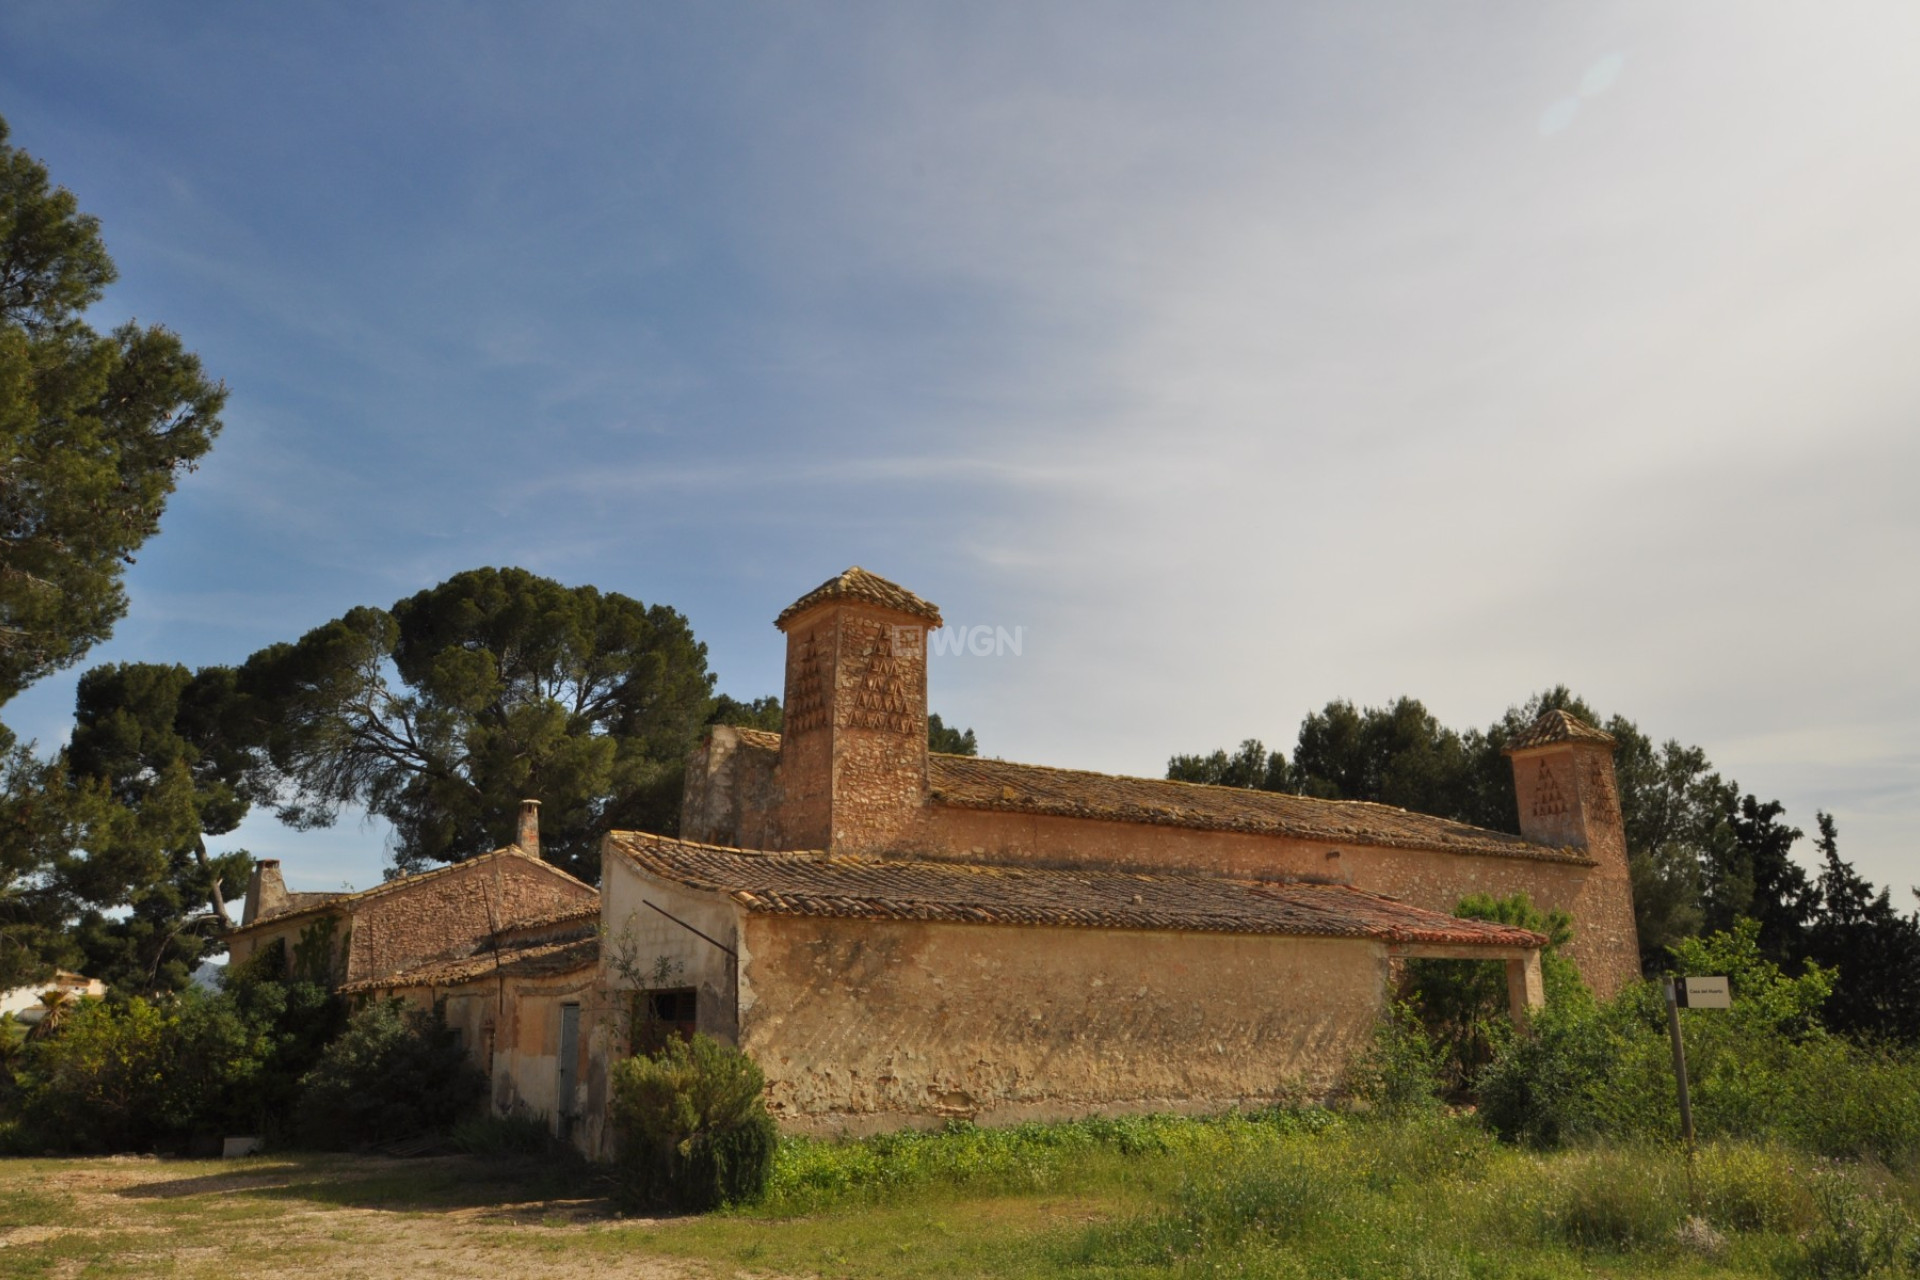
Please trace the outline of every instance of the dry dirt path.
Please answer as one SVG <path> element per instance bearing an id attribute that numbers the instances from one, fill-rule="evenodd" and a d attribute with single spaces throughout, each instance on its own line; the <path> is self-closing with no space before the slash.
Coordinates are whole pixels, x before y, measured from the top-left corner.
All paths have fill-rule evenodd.
<path id="1" fill-rule="evenodd" d="M 234 1162 L 121 1159 L 0 1161 L 0 1277 L 161 1276 L 196 1277 L 439 1277 L 481 1280 L 556 1280 L 617 1275 L 642 1280 L 675 1280 L 755 1274 L 672 1259 L 650 1247 L 672 1223 L 623 1218 L 574 1173 L 528 1175 L 528 1165 L 461 1157 L 400 1161 L 366 1157 L 263 1157 Z"/>

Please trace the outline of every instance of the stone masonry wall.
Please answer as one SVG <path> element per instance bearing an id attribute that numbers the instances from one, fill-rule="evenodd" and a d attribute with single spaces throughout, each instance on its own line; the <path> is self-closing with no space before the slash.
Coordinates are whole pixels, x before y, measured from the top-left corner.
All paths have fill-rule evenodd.
<path id="1" fill-rule="evenodd" d="M 767 1074 L 770 1110 L 789 1132 L 860 1133 L 967 1118 L 989 1123 L 1148 1111 L 1212 1111 L 1334 1091 L 1353 1055 L 1368 1042 L 1380 1010 L 1386 975 L 1385 951 L 1366 941 L 943 923 L 748 916 L 742 1000 L 745 1047 Z"/>
<path id="2" fill-rule="evenodd" d="M 894 834 L 916 818 L 927 796 L 926 668 L 923 626 L 904 615 L 846 607 L 841 613 L 834 707 L 834 778 L 832 847 L 837 851 L 867 851 L 888 846 Z"/>
<path id="3" fill-rule="evenodd" d="M 596 900 L 594 889 L 519 856 L 502 856 L 461 864 L 419 883 L 352 904 L 348 924 L 351 934 L 346 980 L 355 981 L 391 973 L 427 959 L 468 950 L 506 922 L 547 914 Z"/>
<path id="4" fill-rule="evenodd" d="M 787 707 L 771 807 L 776 816 L 772 831 L 759 831 L 744 805 L 735 820 L 736 838 L 754 847 L 856 851 L 885 847 L 895 832 L 914 820 L 926 797 L 926 674 L 923 620 L 864 603 L 832 603 L 788 622 Z"/>
<path id="5" fill-rule="evenodd" d="M 837 610 L 819 610 L 794 621 L 788 629 L 783 732 L 772 797 L 759 824 L 770 848 L 825 848 L 830 839 L 832 822 L 832 688 L 834 657 L 839 644 Z"/>
<path id="6" fill-rule="evenodd" d="M 1597 864 L 1581 883 L 1573 899 L 1562 904 L 1576 919 L 1576 939 L 1569 949 L 1595 992 L 1607 997 L 1640 975 L 1639 947 L 1633 909 L 1628 855 L 1611 752 L 1606 746 L 1573 741 L 1516 753 L 1513 763 L 1521 830 L 1531 840 L 1570 844 L 1583 849 Z"/>

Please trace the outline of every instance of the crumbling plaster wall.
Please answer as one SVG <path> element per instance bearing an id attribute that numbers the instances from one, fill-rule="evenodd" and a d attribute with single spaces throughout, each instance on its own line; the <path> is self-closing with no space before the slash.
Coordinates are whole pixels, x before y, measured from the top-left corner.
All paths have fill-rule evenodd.
<path id="1" fill-rule="evenodd" d="M 594 1154 L 604 1143 L 607 1060 L 591 1051 L 597 1031 L 615 1022 L 614 1010 L 597 967 L 589 965 L 573 972 L 536 978 L 479 977 L 447 987 L 403 986 L 387 991 L 415 1008 L 442 1007 L 447 1025 L 458 1033 L 471 1061 L 489 1078 L 489 1106 L 494 1115 L 542 1117 L 557 1137 L 563 1108 L 559 1092 L 562 1006 L 573 1003 L 581 1008 L 575 1095 L 569 1108 L 576 1119 L 570 1137 L 583 1153 Z"/>
<path id="2" fill-rule="evenodd" d="M 1336 1090 L 1353 1055 L 1369 1041 L 1381 1009 L 1387 965 L 1383 946 L 1357 940 L 747 915 L 741 1004 L 745 1046 L 767 1074 L 769 1106 L 785 1130 L 818 1133 L 860 1133 L 967 1118 L 989 1123 L 1148 1111 L 1208 1111 Z"/>

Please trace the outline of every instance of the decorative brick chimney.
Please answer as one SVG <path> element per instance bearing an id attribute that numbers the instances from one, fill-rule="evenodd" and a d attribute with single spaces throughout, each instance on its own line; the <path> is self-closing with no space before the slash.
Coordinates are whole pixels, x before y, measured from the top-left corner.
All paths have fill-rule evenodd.
<path id="1" fill-rule="evenodd" d="M 913 822 L 927 802 L 927 628 L 942 625 L 938 607 L 856 566 L 807 593 L 781 613 L 775 623 L 787 636 L 784 724 L 775 781 L 780 814 L 778 848 L 885 852 L 892 838 Z"/>
<path id="2" fill-rule="evenodd" d="M 1513 767 L 1521 835 L 1536 844 L 1579 850 L 1597 864 L 1586 873 L 1570 908 L 1580 925 L 1569 950 L 1600 995 L 1606 998 L 1640 974 L 1639 949 L 1633 909 L 1628 857 L 1613 762 L 1616 739 L 1561 709 L 1545 712 L 1505 748 Z"/>

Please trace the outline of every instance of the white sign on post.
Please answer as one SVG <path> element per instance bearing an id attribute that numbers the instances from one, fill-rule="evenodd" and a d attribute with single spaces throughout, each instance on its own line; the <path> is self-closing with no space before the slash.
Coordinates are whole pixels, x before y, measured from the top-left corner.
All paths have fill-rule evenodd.
<path id="1" fill-rule="evenodd" d="M 1731 1004 L 1729 983 L 1727 976 L 1704 976 L 1700 977 L 1687 977 L 1677 992 L 1679 1007 L 1694 1008 L 1728 1009 Z"/>

